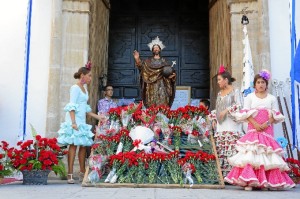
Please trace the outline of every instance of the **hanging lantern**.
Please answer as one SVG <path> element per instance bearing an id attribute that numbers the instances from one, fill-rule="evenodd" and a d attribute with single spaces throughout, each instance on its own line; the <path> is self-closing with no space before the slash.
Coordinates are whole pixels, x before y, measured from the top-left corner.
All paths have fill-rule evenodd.
<path id="1" fill-rule="evenodd" d="M 247 16 L 245 15 L 243 15 L 241 21 L 242 24 L 245 25 L 249 24 L 249 20 Z"/>

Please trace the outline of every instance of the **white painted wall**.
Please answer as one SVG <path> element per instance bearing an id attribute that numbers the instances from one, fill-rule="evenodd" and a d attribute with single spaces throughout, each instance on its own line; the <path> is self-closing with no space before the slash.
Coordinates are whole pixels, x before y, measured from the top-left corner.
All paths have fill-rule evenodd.
<path id="1" fill-rule="evenodd" d="M 272 79 L 276 79 L 280 81 L 284 81 L 286 83 L 286 79 L 290 77 L 291 61 L 291 39 L 290 32 L 290 9 L 289 0 L 268 0 L 269 5 L 270 41 L 271 57 L 271 61 Z M 300 2 L 296 0 L 296 31 L 297 39 L 299 42 L 300 36 Z M 284 90 L 288 105 L 289 110 L 291 111 L 290 98 L 290 86 L 287 84 L 285 84 Z M 283 132 L 281 124 L 275 125 L 275 137 L 283 137 L 282 131 Z M 289 133 L 291 134 L 291 128 L 289 124 L 289 120 L 286 118 L 286 122 Z M 287 112 L 284 108 L 284 115 L 287 117 Z M 281 96 L 282 105 L 284 106 L 284 102 Z M 275 94 L 274 89 L 272 94 L 276 95 Z M 292 137 L 290 134 L 290 140 Z"/>
<path id="2" fill-rule="evenodd" d="M 21 124 L 24 89 L 25 40 L 26 30 L 27 12 L 28 0 L 11 0 L 1 2 L 0 13 L 0 25 L 1 29 L 0 34 L 0 62 L 1 70 L 0 93 L 0 140 L 6 140 L 14 145 L 18 139 L 18 135 L 22 133 Z M 31 38 L 28 91 L 27 118 L 27 133 L 31 138 L 31 133 L 29 123 L 31 123 L 41 135 L 45 135 L 46 123 L 47 99 L 48 80 L 50 45 L 51 23 L 52 0 L 33 0 L 32 11 Z"/>

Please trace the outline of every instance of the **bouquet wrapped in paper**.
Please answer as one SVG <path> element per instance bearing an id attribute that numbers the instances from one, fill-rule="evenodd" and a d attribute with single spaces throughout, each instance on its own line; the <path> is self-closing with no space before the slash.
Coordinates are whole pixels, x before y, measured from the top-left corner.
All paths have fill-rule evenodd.
<path id="1" fill-rule="evenodd" d="M 129 134 L 129 135 L 133 141 L 134 148 L 133 151 L 139 150 L 143 150 L 147 153 L 150 153 L 151 151 L 151 146 L 144 146 L 147 144 L 151 142 L 154 138 L 154 133 L 150 128 L 142 126 L 137 126 L 131 130 Z"/>
<path id="2" fill-rule="evenodd" d="M 106 156 L 100 155 L 102 154 L 96 154 L 98 155 L 93 155 L 89 157 L 89 166 L 91 169 L 91 171 L 88 176 L 88 180 L 92 183 L 94 184 L 100 181 L 101 177 L 103 173 L 102 170 L 104 165 L 106 161 Z"/>
<path id="3" fill-rule="evenodd" d="M 142 108 L 142 102 L 138 103 L 140 104 L 135 104 L 133 103 L 123 108 L 121 112 L 121 120 L 123 127 L 127 128 L 128 124 L 132 117 L 132 114 L 138 111 Z"/>
<path id="4" fill-rule="evenodd" d="M 170 143 L 170 139 L 172 131 L 170 129 L 168 124 L 169 122 L 169 120 L 166 115 L 162 114 L 163 113 L 158 113 L 156 116 L 156 120 L 159 125 L 160 125 L 160 129 L 162 133 L 164 138 L 162 142 L 164 145 L 168 145 Z"/>
<path id="5" fill-rule="evenodd" d="M 187 162 L 182 166 L 182 170 L 185 177 L 184 180 L 185 185 L 187 182 L 188 181 L 190 185 L 190 187 L 192 187 L 194 183 L 194 181 L 192 177 L 192 174 L 195 170 L 195 168 L 193 164 Z"/>

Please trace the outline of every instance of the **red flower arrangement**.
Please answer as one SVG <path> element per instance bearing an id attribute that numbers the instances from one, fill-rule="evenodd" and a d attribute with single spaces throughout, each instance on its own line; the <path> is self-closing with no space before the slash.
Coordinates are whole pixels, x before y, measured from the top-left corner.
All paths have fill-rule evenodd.
<path id="1" fill-rule="evenodd" d="M 202 178 L 200 174 L 200 172 L 201 168 L 199 167 L 201 162 L 204 163 L 208 163 L 211 161 L 215 160 L 215 156 L 213 154 L 209 154 L 203 151 L 200 151 L 200 150 L 196 152 L 187 151 L 184 158 L 182 158 L 178 160 L 178 164 L 183 165 L 187 163 L 191 163 L 195 168 L 194 170 L 194 174 L 198 182 L 198 183 L 202 183 Z"/>
<path id="2" fill-rule="evenodd" d="M 0 144 L 0 178 L 6 176 L 8 176 L 12 174 L 12 170 L 9 158 L 8 159 L 7 154 L 9 150 L 8 143 L 4 141 L 3 140 Z"/>
<path id="3" fill-rule="evenodd" d="M 117 107 L 115 108 L 111 108 L 108 113 L 109 115 L 109 119 L 114 121 L 119 120 L 121 115 L 122 107 Z"/>
<path id="4" fill-rule="evenodd" d="M 8 152 L 8 156 L 11 161 L 12 167 L 20 171 L 29 170 L 27 171 L 36 170 L 53 170 L 57 174 L 64 176 L 66 172 L 64 167 L 59 162 L 58 157 L 62 155 L 67 153 L 66 151 L 62 151 L 60 147 L 57 145 L 57 138 L 43 138 L 39 135 L 35 135 L 35 140 L 29 140 L 22 142 L 21 141 L 17 143 L 18 148 L 13 148 Z"/>
<path id="5" fill-rule="evenodd" d="M 286 161 L 290 168 L 291 169 L 289 173 L 290 177 L 294 180 L 295 183 L 299 183 L 300 181 L 300 161 L 296 159 L 291 158 L 287 158 Z"/>

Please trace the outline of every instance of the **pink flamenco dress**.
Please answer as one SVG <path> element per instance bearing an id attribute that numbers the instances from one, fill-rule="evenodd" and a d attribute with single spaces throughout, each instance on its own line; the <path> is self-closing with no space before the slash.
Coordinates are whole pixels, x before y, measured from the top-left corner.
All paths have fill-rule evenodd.
<path id="1" fill-rule="evenodd" d="M 229 164 L 233 167 L 224 180 L 232 184 L 244 187 L 252 187 L 276 189 L 291 188 L 295 186 L 294 182 L 291 179 L 286 172 L 290 169 L 287 164 L 282 158 L 283 150 L 274 138 L 273 126 L 271 125 L 261 132 L 257 131 L 249 121 L 248 126 L 247 134 L 238 140 L 236 147 L 238 153 L 228 159 Z M 254 92 L 246 96 L 244 108 L 235 115 L 238 121 L 247 121 L 248 117 L 252 116 L 257 123 L 261 124 L 266 123 L 272 116 L 275 120 L 275 123 L 284 122 L 284 116 L 278 111 L 278 107 L 276 99 L 273 95 L 269 94 L 263 99 L 257 97 Z"/>

